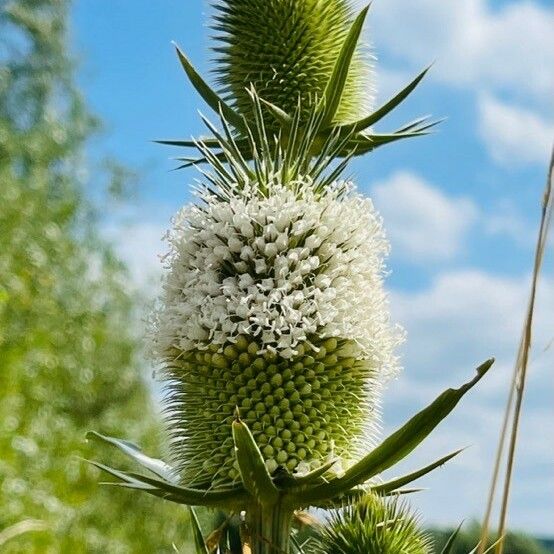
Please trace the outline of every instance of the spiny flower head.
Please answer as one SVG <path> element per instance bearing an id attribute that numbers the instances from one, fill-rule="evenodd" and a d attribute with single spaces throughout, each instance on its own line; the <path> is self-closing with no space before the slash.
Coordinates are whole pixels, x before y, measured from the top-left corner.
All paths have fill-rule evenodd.
<path id="1" fill-rule="evenodd" d="M 290 114 L 294 113 L 299 103 L 307 115 L 317 100 L 322 98 L 340 52 L 354 19 L 352 4 L 349 0 L 226 0 L 214 3 L 216 13 L 213 27 L 217 32 L 215 39 L 219 41 L 216 72 L 222 89 L 238 112 L 251 117 L 253 105 L 246 90 L 253 85 L 260 97 Z M 336 123 L 350 122 L 366 114 L 372 105 L 371 58 L 362 48 L 358 48 L 353 58 L 344 92 L 334 119 Z"/>
<path id="2" fill-rule="evenodd" d="M 361 501 L 336 512 L 326 526 L 321 529 L 316 546 L 311 552 L 317 554 L 430 554 L 433 550 L 431 537 L 421 529 L 417 516 L 410 512 L 407 504 L 400 501 L 398 497 L 390 498 L 383 498 L 374 494 L 370 494 Z"/>
<path id="3" fill-rule="evenodd" d="M 307 176 L 285 184 L 271 179 L 260 184 L 199 191 L 200 203 L 184 208 L 175 218 L 168 238 L 170 246 L 162 302 L 153 320 L 152 341 L 155 358 L 164 362 L 169 382 L 167 406 L 172 433 L 174 458 L 187 482 L 222 482 L 238 479 L 231 428 L 235 408 L 251 430 L 271 472 L 281 466 L 290 471 L 313 468 L 335 456 L 346 465 L 373 441 L 380 385 L 398 370 L 394 351 L 401 334 L 390 324 L 383 284 L 384 258 L 388 250 L 380 219 L 369 200 L 356 193 L 348 183 L 338 183 L 317 193 Z"/>

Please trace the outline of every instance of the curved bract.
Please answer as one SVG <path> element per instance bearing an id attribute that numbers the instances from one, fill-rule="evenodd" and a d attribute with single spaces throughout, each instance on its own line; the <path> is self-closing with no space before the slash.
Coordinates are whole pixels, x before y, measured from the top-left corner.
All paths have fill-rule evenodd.
<path id="1" fill-rule="evenodd" d="M 371 128 L 406 99 L 426 75 L 427 68 L 392 98 L 368 115 L 361 99 L 370 97 L 372 93 L 361 93 L 364 68 L 358 46 L 368 9 L 364 9 L 350 22 L 348 5 L 342 2 L 304 1 L 300 2 L 272 0 L 265 9 L 264 2 L 246 2 L 251 7 L 260 4 L 261 14 L 266 9 L 285 10 L 312 13 L 315 19 L 341 20 L 335 31 L 328 33 L 332 48 L 315 48 L 314 55 L 309 55 L 313 45 L 318 45 L 318 33 L 309 24 L 300 36 L 311 48 L 301 47 L 302 51 L 313 64 L 323 56 L 325 70 L 303 71 L 297 77 L 298 59 L 289 68 L 287 63 L 267 60 L 263 54 L 267 42 L 255 39 L 259 29 L 254 27 L 248 32 L 239 31 L 240 25 L 246 27 L 248 22 L 237 7 L 245 2 L 229 2 L 220 6 L 220 40 L 234 43 L 236 49 L 242 49 L 242 38 L 253 41 L 248 48 L 249 56 L 260 59 L 259 68 L 247 71 L 243 65 L 246 55 L 230 54 L 234 51 L 230 46 L 221 50 L 222 66 L 218 68 L 220 82 L 227 83 L 220 94 L 213 89 L 196 70 L 184 52 L 177 48 L 178 57 L 190 81 L 209 106 L 228 122 L 239 152 L 244 159 L 250 160 L 257 154 L 250 139 L 254 138 L 254 147 L 262 147 L 261 137 L 252 132 L 252 123 L 260 118 L 274 139 L 286 147 L 298 130 L 308 127 L 315 129 L 316 138 L 305 156 L 319 156 L 330 138 L 337 136 L 343 140 L 341 148 L 333 154 L 335 158 L 362 155 L 384 145 L 402 139 L 425 135 L 436 124 L 424 116 L 389 133 L 376 133 Z M 205 148 L 212 149 L 216 157 L 223 155 L 217 135 L 200 139 Z M 164 144 L 185 147 L 197 147 L 198 140 L 160 140 Z M 271 19 L 276 28 L 271 31 L 273 35 L 286 34 L 289 24 Z M 209 161 L 205 158 L 184 158 L 182 167 Z M 294 28 L 300 23 L 296 16 L 285 20 Z M 240 24 L 230 24 L 236 19 Z"/>
<path id="2" fill-rule="evenodd" d="M 119 486 L 137 490 L 181 504 L 224 508 L 232 511 L 251 510 L 258 506 L 280 505 L 290 512 L 299 507 L 341 507 L 358 500 L 371 490 L 381 495 L 396 495 L 414 491 L 403 487 L 430 472 L 455 456 L 457 451 L 419 470 L 385 483 L 372 484 L 370 480 L 408 456 L 437 426 L 453 410 L 464 395 L 476 385 L 492 365 L 494 360 L 489 360 L 477 368 L 476 376 L 458 389 L 449 389 L 437 397 L 434 402 L 422 410 L 344 473 L 337 474 L 332 471 L 333 460 L 319 468 L 303 474 L 288 471 L 285 466 L 270 472 L 249 428 L 236 413 L 231 424 L 236 466 L 241 482 L 235 486 L 214 486 L 210 483 L 203 487 L 190 487 L 180 484 L 176 471 L 169 469 L 165 463 L 148 457 L 135 446 L 127 442 L 93 432 L 88 434 L 89 438 L 97 439 L 117 447 L 124 453 L 149 472 L 152 476 L 119 470 L 93 461 L 95 466 L 116 478 Z"/>
<path id="3" fill-rule="evenodd" d="M 225 0 L 213 3 L 216 13 L 214 20 L 215 38 L 219 44 L 214 49 L 217 54 L 215 71 L 222 93 L 237 110 L 248 118 L 252 116 L 252 105 L 247 91 L 252 85 L 261 97 L 291 115 L 300 104 L 306 119 L 314 104 L 322 98 L 354 18 L 351 0 Z M 372 106 L 373 88 L 371 81 L 371 57 L 358 45 L 353 55 L 345 86 L 333 122 L 339 124 L 359 119 Z"/>

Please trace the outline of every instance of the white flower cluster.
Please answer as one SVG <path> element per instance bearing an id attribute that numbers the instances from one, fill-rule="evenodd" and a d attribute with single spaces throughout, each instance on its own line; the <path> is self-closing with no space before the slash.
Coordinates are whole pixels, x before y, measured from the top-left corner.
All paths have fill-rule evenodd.
<path id="1" fill-rule="evenodd" d="M 284 358 L 294 357 L 298 344 L 317 338 L 332 337 L 353 340 L 360 346 L 364 355 L 383 371 L 393 372 L 397 366 L 393 351 L 400 339 L 400 332 L 390 324 L 386 297 L 383 287 L 384 260 L 389 248 L 383 232 L 381 221 L 370 200 L 351 190 L 345 194 L 338 188 L 316 196 L 307 185 L 297 190 L 275 185 L 266 198 L 253 190 L 239 193 L 224 201 L 204 194 L 202 205 L 187 206 L 178 213 L 167 236 L 170 245 L 162 301 L 154 317 L 152 329 L 153 348 L 156 357 L 163 357 L 173 348 L 183 351 L 233 343 L 241 334 L 251 337 L 260 345 L 260 352 L 274 351 Z"/>

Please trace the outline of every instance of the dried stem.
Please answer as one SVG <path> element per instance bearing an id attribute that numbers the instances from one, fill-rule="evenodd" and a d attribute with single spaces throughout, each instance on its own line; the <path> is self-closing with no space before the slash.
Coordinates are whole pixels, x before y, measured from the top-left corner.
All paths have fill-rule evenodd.
<path id="1" fill-rule="evenodd" d="M 554 187 L 554 151 L 553 149 L 546 186 L 543 198 L 540 224 L 535 253 L 532 281 L 529 301 L 527 309 L 524 328 L 517 357 L 504 419 L 502 427 L 483 525 L 478 554 L 485 552 L 489 531 L 490 518 L 497 485 L 502 456 L 508 433 L 508 425 L 513 407 L 512 424 L 508 449 L 507 462 L 501 507 L 498 532 L 500 539 L 495 549 L 495 554 L 502 554 L 504 549 L 504 538 L 509 502 L 512 475 L 526 381 L 529 357 L 532 339 L 532 330 L 537 288 L 550 226 L 552 214 L 552 191 Z"/>

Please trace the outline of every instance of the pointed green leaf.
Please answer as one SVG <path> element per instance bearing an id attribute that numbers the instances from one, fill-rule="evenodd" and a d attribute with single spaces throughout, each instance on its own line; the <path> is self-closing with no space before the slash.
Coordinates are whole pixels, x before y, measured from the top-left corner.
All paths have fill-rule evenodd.
<path id="1" fill-rule="evenodd" d="M 319 501 L 337 496 L 343 492 L 363 483 L 372 477 L 384 471 L 410 454 L 435 428 L 454 408 L 465 394 L 479 381 L 492 365 L 494 360 L 490 359 L 477 368 L 477 375 L 469 382 L 457 389 L 449 389 L 441 394 L 433 403 L 410 419 L 406 424 L 386 439 L 363 459 L 347 470 L 343 476 L 325 484 L 317 486 L 303 493 L 303 501 Z"/>
<path id="2" fill-rule="evenodd" d="M 121 480 L 127 488 L 136 488 L 155 495 L 165 497 L 171 497 L 172 500 L 184 504 L 190 505 L 215 506 L 242 505 L 247 499 L 246 491 L 241 487 L 222 489 L 204 490 L 182 487 L 168 482 L 132 472 L 126 472 L 115 469 L 95 461 L 89 461 L 92 465 Z"/>
<path id="3" fill-rule="evenodd" d="M 227 120 L 234 126 L 239 129 L 243 129 L 245 125 L 241 116 L 239 115 L 221 99 L 219 95 L 209 86 L 196 70 L 182 50 L 176 45 L 174 45 L 181 64 L 192 84 L 207 104 L 217 113 L 222 112 Z"/>
<path id="4" fill-rule="evenodd" d="M 425 490 L 427 490 L 423 488 L 403 488 L 399 489 L 396 489 L 387 493 L 384 493 L 383 496 L 388 497 L 395 496 L 412 494 L 424 491 Z"/>
<path id="5" fill-rule="evenodd" d="M 193 529 L 193 535 L 195 546 L 196 554 L 210 554 L 210 553 L 206 544 L 203 537 L 199 521 L 196 512 L 192 506 L 188 508 L 191 520 L 191 524 Z"/>
<path id="6" fill-rule="evenodd" d="M 89 431 L 86 436 L 89 439 L 96 439 L 117 447 L 121 451 L 136 462 L 156 475 L 168 481 L 173 482 L 176 480 L 176 473 L 173 468 L 161 460 L 149 457 L 142 452 L 138 446 L 128 441 L 103 435 L 94 431 Z"/>
<path id="7" fill-rule="evenodd" d="M 358 135 L 349 141 L 342 151 L 340 152 L 340 156 L 346 156 L 350 155 L 357 156 L 373 151 L 377 148 L 396 141 L 419 136 L 423 136 L 430 133 L 424 131 L 421 132 L 417 131 L 390 133 L 392 134 L 386 134 Z"/>
<path id="8" fill-rule="evenodd" d="M 379 121 L 405 100 L 418 85 L 427 73 L 431 66 L 429 66 L 423 71 L 411 82 L 408 85 L 382 106 L 366 117 L 356 122 L 340 126 L 339 129 L 345 132 L 360 132 Z"/>
<path id="9" fill-rule="evenodd" d="M 491 552 L 502 540 L 502 537 L 501 537 L 485 550 L 483 554 L 487 554 Z M 471 550 L 468 554 L 476 554 L 480 546 L 480 542 L 479 544 L 477 544 L 475 548 Z"/>
<path id="10" fill-rule="evenodd" d="M 287 128 L 291 126 L 293 118 L 283 110 L 269 101 L 267 101 L 260 97 L 260 101 L 268 108 L 270 112 L 273 116 L 283 127 Z"/>
<path id="11" fill-rule="evenodd" d="M 369 4 L 360 13 L 356 18 L 347 36 L 336 61 L 331 76 L 324 93 L 324 116 L 322 124 L 323 128 L 331 124 L 340 104 L 351 63 L 369 8 Z"/>
<path id="12" fill-rule="evenodd" d="M 121 471 L 98 462 L 90 460 L 84 460 L 97 468 L 119 479 L 125 483 L 142 489 L 150 489 L 154 488 L 153 486 L 145 483 L 138 479 L 136 479 L 128 474 L 127 472 Z"/>
<path id="13" fill-rule="evenodd" d="M 201 143 L 208 147 L 219 147 L 219 142 L 216 138 L 212 137 L 199 137 L 198 139 L 184 140 L 158 140 L 152 141 L 158 144 L 181 147 L 194 148 L 196 147 L 198 143 Z"/>
<path id="14" fill-rule="evenodd" d="M 443 118 L 435 120 L 430 120 L 429 118 L 425 117 L 405 125 L 398 129 L 393 133 L 397 134 L 409 132 L 418 132 L 426 131 L 438 125 L 446 120 L 446 118 Z"/>
<path id="15" fill-rule="evenodd" d="M 267 469 L 262 455 L 250 431 L 244 422 L 237 418 L 232 425 L 232 431 L 235 444 L 236 457 L 244 486 L 249 493 L 261 504 L 274 504 L 278 501 L 279 495 L 279 491 L 273 482 Z"/>
<path id="16" fill-rule="evenodd" d="M 460 453 L 464 449 L 460 449 L 448 455 L 421 469 L 406 475 L 372 487 L 372 491 L 379 494 L 388 493 L 396 490 L 412 482 L 429 473 L 435 469 L 441 466 Z"/>
<path id="17" fill-rule="evenodd" d="M 463 520 L 450 536 L 441 552 L 441 554 L 450 554 L 454 545 L 456 539 L 464 523 Z"/>

